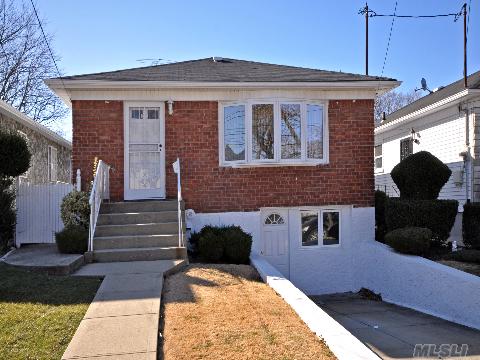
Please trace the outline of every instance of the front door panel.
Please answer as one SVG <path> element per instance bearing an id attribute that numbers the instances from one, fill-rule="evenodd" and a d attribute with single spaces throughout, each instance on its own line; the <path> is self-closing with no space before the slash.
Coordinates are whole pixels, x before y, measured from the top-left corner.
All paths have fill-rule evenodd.
<path id="1" fill-rule="evenodd" d="M 269 263 L 270 263 L 287 278 L 289 278 L 289 233 L 287 212 L 284 210 L 275 210 L 267 209 L 262 212 L 263 225 L 262 226 L 262 254 Z"/>
<path id="2" fill-rule="evenodd" d="M 165 177 L 164 134 L 164 108 L 163 104 L 135 104 L 131 103 L 126 105 L 125 124 L 125 142 L 126 146 L 125 153 L 125 200 L 140 199 L 165 198 Z"/>

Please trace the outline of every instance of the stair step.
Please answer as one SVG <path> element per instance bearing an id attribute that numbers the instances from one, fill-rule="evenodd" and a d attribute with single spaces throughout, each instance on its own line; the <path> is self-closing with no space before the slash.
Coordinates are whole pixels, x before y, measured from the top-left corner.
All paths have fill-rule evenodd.
<path id="1" fill-rule="evenodd" d="M 174 222 L 178 220 L 178 211 L 174 210 L 164 210 L 166 211 L 152 212 L 141 212 L 119 213 L 110 213 L 100 214 L 97 221 L 97 225 L 124 225 L 128 224 L 151 223 L 155 223 Z"/>
<path id="2" fill-rule="evenodd" d="M 164 234 L 162 235 L 158 235 L 120 236 L 98 237 L 94 237 L 94 249 L 97 250 L 118 249 L 139 248 L 166 247 L 173 247 L 178 246 L 178 234 Z"/>
<path id="3" fill-rule="evenodd" d="M 185 259 L 187 256 L 187 252 L 185 247 L 153 247 L 149 248 L 141 248 L 121 249 L 99 250 L 95 250 L 93 253 L 93 260 L 96 262 L 116 262 L 139 261 L 168 260 L 166 259 Z"/>
<path id="4" fill-rule="evenodd" d="M 174 234 L 178 234 L 178 222 L 165 222 L 163 223 L 153 223 L 135 224 L 113 225 L 97 225 L 95 231 L 95 237 L 123 236 L 130 235 L 151 235 Z"/>
<path id="5" fill-rule="evenodd" d="M 177 200 L 151 200 L 147 201 L 135 201 L 115 202 L 109 203 L 105 202 L 101 204 L 100 212 L 101 214 L 122 213 L 133 213 L 150 212 L 169 211 L 173 211 L 178 209 L 178 204 Z"/>

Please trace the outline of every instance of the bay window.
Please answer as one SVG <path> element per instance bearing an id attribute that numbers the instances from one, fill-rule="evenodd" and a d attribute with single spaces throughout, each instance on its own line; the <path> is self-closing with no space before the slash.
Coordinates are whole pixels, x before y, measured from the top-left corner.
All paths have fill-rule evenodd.
<path id="1" fill-rule="evenodd" d="M 254 101 L 256 102 L 232 103 L 225 103 L 220 105 L 219 113 L 220 143 L 220 164 L 224 166 L 247 166 L 284 164 L 288 165 L 312 165 L 328 163 L 328 144 L 326 112 L 326 104 L 319 101 Z"/>

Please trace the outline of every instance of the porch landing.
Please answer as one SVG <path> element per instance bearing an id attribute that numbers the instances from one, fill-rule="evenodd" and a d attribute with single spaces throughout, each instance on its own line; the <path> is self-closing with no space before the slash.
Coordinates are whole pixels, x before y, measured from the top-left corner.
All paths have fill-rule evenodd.
<path id="1" fill-rule="evenodd" d="M 86 265 L 74 275 L 81 276 L 105 276 L 103 281 L 93 301 L 89 307 L 74 336 L 61 359 L 104 359 L 153 360 L 157 358 L 158 329 L 159 323 L 160 303 L 164 273 L 180 269 L 187 262 L 184 260 L 160 260 L 154 261 L 98 263 Z"/>

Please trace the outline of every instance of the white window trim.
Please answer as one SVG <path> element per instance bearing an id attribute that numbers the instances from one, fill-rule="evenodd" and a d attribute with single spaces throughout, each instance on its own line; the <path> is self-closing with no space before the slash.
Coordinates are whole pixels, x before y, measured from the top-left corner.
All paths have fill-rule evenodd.
<path id="1" fill-rule="evenodd" d="M 56 147 L 49 145 L 48 148 L 47 160 L 48 166 L 48 182 L 52 182 L 54 183 L 58 182 L 58 150 Z M 52 153 L 53 149 L 56 153 L 56 162 L 55 165 L 52 161 Z M 55 178 L 53 181 L 52 176 L 52 170 L 53 166 L 51 165 L 54 165 L 55 171 Z"/>
<path id="2" fill-rule="evenodd" d="M 379 145 L 374 145 L 374 172 L 377 173 L 382 173 L 384 172 L 383 149 L 383 144 L 377 144 Z M 378 147 L 376 146 L 381 146 L 382 150 L 382 155 L 378 156 L 375 155 L 375 147 Z M 382 158 L 382 166 L 381 168 L 377 168 L 376 165 L 376 159 L 378 158 Z"/>
<path id="3" fill-rule="evenodd" d="M 219 158 L 219 166 L 224 167 L 258 167 L 299 166 L 310 166 L 325 165 L 329 163 L 329 143 L 328 108 L 328 101 L 319 100 L 297 99 L 266 99 L 262 100 L 253 100 L 238 102 L 218 102 L 218 112 L 219 116 L 218 120 Z M 274 159 L 256 160 L 252 159 L 252 104 L 274 104 Z M 229 106 L 237 106 L 240 105 L 245 105 L 245 160 L 225 161 L 224 144 L 224 107 Z M 281 133 L 280 104 L 301 104 L 301 133 L 302 159 L 281 159 Z M 307 105 L 318 105 L 323 107 L 323 159 L 311 159 L 307 158 L 306 150 Z"/>
<path id="4" fill-rule="evenodd" d="M 323 249 L 333 249 L 342 247 L 342 229 L 343 219 L 342 210 L 337 208 L 300 208 L 299 213 L 300 218 L 299 221 L 300 225 L 299 229 L 299 249 L 305 251 Z M 307 246 L 302 246 L 302 222 L 301 220 L 302 212 L 317 212 L 318 216 L 318 226 L 317 224 L 319 230 L 318 235 L 319 236 L 317 245 Z M 339 244 L 325 245 L 323 243 L 323 212 L 337 212 L 339 215 Z"/>

